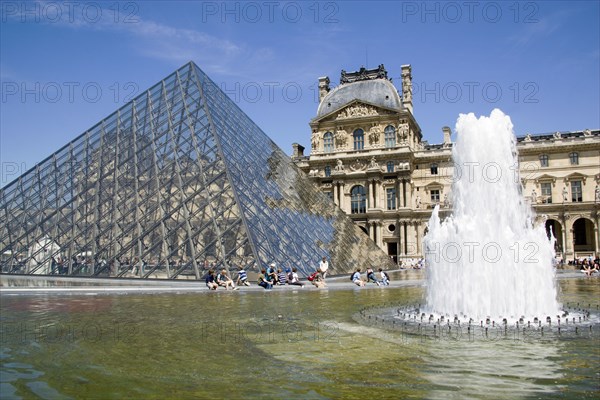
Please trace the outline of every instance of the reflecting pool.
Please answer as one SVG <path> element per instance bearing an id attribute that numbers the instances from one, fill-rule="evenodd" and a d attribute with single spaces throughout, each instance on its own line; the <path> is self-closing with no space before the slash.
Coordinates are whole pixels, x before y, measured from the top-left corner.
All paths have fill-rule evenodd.
<path id="1" fill-rule="evenodd" d="M 177 398 L 275 398 L 310 399 L 336 398 L 597 398 L 600 394 L 600 344 L 597 336 L 585 334 L 557 340 L 494 339 L 471 341 L 442 337 L 435 339 L 408 335 L 356 322 L 352 317 L 362 308 L 390 304 L 415 304 L 423 298 L 423 285 L 367 289 L 351 288 L 349 281 L 347 290 L 317 290 L 310 288 L 291 290 L 144 294 L 62 295 L 1 295 L 0 398 Z M 600 303 L 599 278 L 559 279 L 561 301 L 589 303 L 594 310 Z"/>

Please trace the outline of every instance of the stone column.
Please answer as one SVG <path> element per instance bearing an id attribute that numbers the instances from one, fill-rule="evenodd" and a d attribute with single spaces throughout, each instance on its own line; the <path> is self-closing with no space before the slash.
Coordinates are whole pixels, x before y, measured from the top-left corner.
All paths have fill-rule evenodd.
<path id="1" fill-rule="evenodd" d="M 377 221 L 375 224 L 376 238 L 376 243 L 378 246 L 378 247 L 383 249 L 382 232 L 382 223 L 381 221 Z"/>
<path id="2" fill-rule="evenodd" d="M 570 225 L 568 216 L 565 216 L 565 236 L 566 236 L 565 240 L 566 244 L 565 251 L 565 261 L 568 259 L 573 259 L 575 254 L 574 253 L 574 245 L 573 241 L 574 237 L 574 232 L 572 226 L 568 226 Z"/>
<path id="3" fill-rule="evenodd" d="M 374 184 L 374 180 L 369 180 L 368 183 L 368 199 L 367 208 L 374 208 L 375 206 L 375 197 Z"/>
<path id="4" fill-rule="evenodd" d="M 596 213 L 595 212 L 592 216 L 594 219 L 595 224 L 594 228 L 595 238 L 595 257 L 598 257 L 600 254 L 600 228 L 599 230 L 600 222 L 600 215 Z"/>
<path id="5" fill-rule="evenodd" d="M 419 221 L 415 221 L 415 234 L 416 242 L 417 256 L 421 257 L 422 255 L 421 242 L 420 225 L 422 223 Z"/>
<path id="6" fill-rule="evenodd" d="M 339 193 L 338 189 L 338 185 L 337 181 L 333 181 L 332 184 L 333 198 L 334 204 L 335 204 L 339 206 L 338 192 Z"/>
<path id="7" fill-rule="evenodd" d="M 348 213 L 345 208 L 345 184 L 342 180 L 342 182 L 340 182 L 338 192 L 339 190 L 339 206 L 344 212 Z"/>

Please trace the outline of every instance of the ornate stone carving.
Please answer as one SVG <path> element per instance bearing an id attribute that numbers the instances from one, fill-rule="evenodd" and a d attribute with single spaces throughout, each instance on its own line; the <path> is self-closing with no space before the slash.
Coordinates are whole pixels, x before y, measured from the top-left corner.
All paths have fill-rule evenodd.
<path id="1" fill-rule="evenodd" d="M 370 161 L 368 168 L 369 170 L 373 170 L 374 169 L 379 170 L 380 168 L 379 164 L 377 162 L 375 157 L 373 156 Z"/>
<path id="2" fill-rule="evenodd" d="M 587 137 L 592 136 L 592 133 L 590 129 L 585 129 L 583 132 L 584 136 Z"/>
<path id="3" fill-rule="evenodd" d="M 335 132 L 334 136 L 335 140 L 335 144 L 336 148 L 340 149 L 344 149 L 346 146 L 348 138 L 347 132 L 342 129 L 340 129 Z"/>
<path id="4" fill-rule="evenodd" d="M 561 133 L 557 131 L 557 132 L 554 133 L 553 136 L 554 139 L 561 139 Z"/>
<path id="5" fill-rule="evenodd" d="M 525 137 L 524 140 L 526 142 L 531 142 L 532 140 L 531 134 L 528 133 Z"/>
<path id="6" fill-rule="evenodd" d="M 356 159 L 350 166 L 350 170 L 353 171 L 360 171 L 364 170 L 366 166 L 364 162 L 359 159 Z"/>
<path id="7" fill-rule="evenodd" d="M 343 119 L 358 117 L 371 116 L 375 116 L 379 115 L 376 109 L 373 107 L 360 104 L 355 104 L 357 105 L 350 106 L 341 111 L 336 117 L 336 120 Z"/>
<path id="8" fill-rule="evenodd" d="M 409 127 L 408 123 L 400 123 L 397 128 L 397 132 L 398 142 L 401 143 L 406 143 L 408 139 L 409 129 Z"/>
<path id="9" fill-rule="evenodd" d="M 377 124 L 375 124 L 370 128 L 369 133 L 369 142 L 372 146 L 379 143 L 382 130 L 381 126 Z"/>
<path id="10" fill-rule="evenodd" d="M 313 151 L 317 151 L 319 149 L 320 141 L 319 135 L 318 133 L 314 133 L 312 136 L 311 141 L 311 147 Z"/>
<path id="11" fill-rule="evenodd" d="M 334 169 L 335 172 L 342 172 L 346 169 L 345 168 L 343 164 L 342 160 L 338 159 L 336 163 L 336 165 Z"/>

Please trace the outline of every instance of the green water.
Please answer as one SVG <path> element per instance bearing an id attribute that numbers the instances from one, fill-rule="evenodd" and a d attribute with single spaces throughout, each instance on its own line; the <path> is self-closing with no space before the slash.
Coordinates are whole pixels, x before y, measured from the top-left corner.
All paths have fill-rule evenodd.
<path id="1" fill-rule="evenodd" d="M 156 398 L 284 398 L 288 399 L 355 398 L 598 398 L 600 394 L 600 342 L 584 335 L 560 340 L 539 341 L 505 340 L 486 341 L 434 340 L 412 337 L 356 323 L 351 317 L 361 308 L 389 303 L 406 304 L 417 303 L 423 294 L 421 286 L 404 288 L 329 290 L 303 289 L 295 291 L 229 292 L 148 295 L 46 296 L 0 296 L 2 329 L 0 360 L 0 398 Z M 562 300 L 599 304 L 599 279 L 560 280 Z"/>

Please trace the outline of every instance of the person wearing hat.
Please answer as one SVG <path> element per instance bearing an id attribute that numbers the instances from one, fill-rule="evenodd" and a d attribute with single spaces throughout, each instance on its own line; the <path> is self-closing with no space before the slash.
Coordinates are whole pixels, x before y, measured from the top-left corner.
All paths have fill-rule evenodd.
<path id="1" fill-rule="evenodd" d="M 273 261 L 269 266 L 266 271 L 266 277 L 269 282 L 274 285 L 278 283 L 278 280 L 276 268 L 275 269 L 276 265 Z"/>

